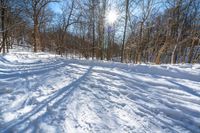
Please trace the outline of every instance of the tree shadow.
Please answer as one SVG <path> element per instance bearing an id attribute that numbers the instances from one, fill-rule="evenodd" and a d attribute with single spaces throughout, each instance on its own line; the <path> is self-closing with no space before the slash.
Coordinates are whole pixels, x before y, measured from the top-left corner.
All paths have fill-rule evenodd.
<path id="1" fill-rule="evenodd" d="M 13 120 L 5 124 L 1 125 L 0 129 L 2 133 L 7 132 L 12 132 L 13 128 L 14 128 L 22 124 L 27 121 L 32 117 L 33 117 L 39 113 L 46 108 L 47 108 L 48 104 L 54 100 L 56 100 L 57 101 L 52 104 L 56 105 L 54 104 L 59 104 L 60 100 L 61 100 L 66 97 L 70 95 L 70 94 L 74 92 L 74 91 L 81 82 L 91 73 L 93 66 L 90 66 L 86 72 L 79 78 L 68 85 L 64 87 L 56 92 L 51 96 L 40 103 L 33 109 L 32 110 L 32 111 L 27 113 L 23 115 L 18 118 L 16 119 L 18 120 Z M 49 112 L 44 112 L 47 113 Z M 39 117 L 41 117 L 40 115 Z M 36 119 L 38 119 L 37 117 Z"/>
<path id="2" fill-rule="evenodd" d="M 170 131 L 171 132 L 180 132 L 173 126 L 178 126 L 182 128 L 192 132 L 197 133 L 200 131 L 199 122 L 195 121 L 192 117 L 199 116 L 200 116 L 200 112 L 199 111 L 188 108 L 188 106 L 184 106 L 184 100 L 179 106 L 179 103 L 173 103 L 178 101 L 174 100 L 176 95 L 168 95 L 168 92 L 169 93 L 173 94 L 173 90 L 171 93 L 169 88 L 174 88 L 174 86 L 176 86 L 180 89 L 190 94 L 195 96 L 200 97 L 199 94 L 192 90 L 192 89 L 163 77 L 158 77 L 156 78 L 161 78 L 171 83 L 172 86 L 164 84 L 158 82 L 157 86 L 156 83 L 151 84 L 151 82 L 142 81 L 141 79 L 137 79 L 133 74 L 133 77 L 129 77 L 125 75 L 119 73 L 104 71 L 106 70 L 92 70 L 99 73 L 103 73 L 103 77 L 110 78 L 111 76 L 118 77 L 123 81 L 126 81 L 124 86 L 120 89 L 124 89 L 130 93 L 124 94 L 119 94 L 122 95 L 137 105 L 138 106 L 136 106 L 139 111 L 135 111 L 135 109 L 132 111 L 142 117 L 152 118 L 156 121 L 149 121 L 157 127 L 160 126 L 164 129 L 166 129 Z M 159 114 L 163 114 L 164 118 L 165 119 L 161 119 L 158 115 Z M 159 123 L 155 122 L 159 120 L 160 125 L 156 125 Z M 155 106 L 151 106 L 153 105 L 156 103 L 158 104 Z M 143 75 L 138 74 L 141 76 Z"/>

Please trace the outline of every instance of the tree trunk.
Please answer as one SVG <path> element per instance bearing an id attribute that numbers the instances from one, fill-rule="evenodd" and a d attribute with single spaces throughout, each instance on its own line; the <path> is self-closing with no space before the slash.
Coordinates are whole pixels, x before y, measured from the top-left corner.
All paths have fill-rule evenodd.
<path id="1" fill-rule="evenodd" d="M 188 56 L 188 63 L 192 63 L 193 59 L 192 61 L 193 57 L 193 55 L 195 44 L 198 40 L 197 39 L 193 39 L 192 42 L 192 47 L 191 45 L 190 50 Z"/>
<path id="2" fill-rule="evenodd" d="M 40 46 L 39 33 L 39 26 L 38 21 L 35 17 L 34 24 L 34 52 L 37 52 L 39 50 Z"/>
<path id="3" fill-rule="evenodd" d="M 1 0 L 1 20 L 2 26 L 1 24 L 2 34 L 2 43 L 3 53 L 4 55 L 6 51 L 5 44 L 5 30 L 4 32 L 5 28 L 4 26 L 5 26 L 4 20 L 5 22 L 5 9 L 3 0 Z"/>
<path id="4" fill-rule="evenodd" d="M 121 62 L 123 63 L 124 62 L 124 58 L 125 46 L 125 44 L 126 32 L 127 26 L 128 12 L 129 8 L 128 10 L 129 4 L 129 0 L 126 0 L 126 8 L 125 21 L 124 31 L 123 38 L 122 50 L 121 55 Z"/>
<path id="5" fill-rule="evenodd" d="M 92 44 L 92 59 L 94 59 L 95 53 L 95 10 L 94 12 L 95 8 L 95 5 L 94 0 L 92 0 L 92 31 L 93 37 L 92 41 L 93 39 Z"/>
<path id="6" fill-rule="evenodd" d="M 199 63 L 197 62 L 198 60 L 198 56 L 200 56 L 200 52 L 199 54 L 200 49 L 200 45 L 198 45 L 198 46 L 196 50 L 195 51 L 194 55 L 195 63 Z M 198 40 L 198 44 L 200 43 L 200 40 Z"/>
<path id="7" fill-rule="evenodd" d="M 166 48 L 167 48 L 168 43 L 166 41 L 164 44 L 158 52 L 157 56 L 156 57 L 155 63 L 158 64 L 160 64 L 160 60 L 161 56 Z"/>
<path id="8" fill-rule="evenodd" d="M 176 47 L 177 49 L 177 44 L 176 44 L 173 50 L 171 58 L 171 64 L 174 64 L 175 62 L 175 58 L 174 60 L 175 55 Z"/>
<path id="9" fill-rule="evenodd" d="M 104 57 L 103 53 L 104 55 L 104 30 L 105 32 L 104 26 L 105 22 L 104 21 L 105 12 L 106 8 L 106 0 L 104 0 L 103 3 L 103 14 L 101 20 L 102 18 L 101 23 L 102 28 L 101 26 L 102 30 L 101 37 L 102 35 L 101 40 L 101 59 L 102 61 Z"/>
<path id="10" fill-rule="evenodd" d="M 107 60 L 110 60 L 110 54 L 111 44 L 110 35 L 110 31 L 108 31 L 108 38 L 107 51 Z"/>

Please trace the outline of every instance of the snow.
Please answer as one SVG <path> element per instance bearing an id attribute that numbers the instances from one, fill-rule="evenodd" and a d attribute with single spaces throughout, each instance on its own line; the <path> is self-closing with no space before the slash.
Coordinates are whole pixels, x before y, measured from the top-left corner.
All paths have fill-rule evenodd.
<path id="1" fill-rule="evenodd" d="M 20 52 L 12 51 L 11 53 L 0 57 L 0 132 L 5 133 L 13 132 L 18 133 L 24 132 L 29 133 L 33 132 L 40 133 L 53 133 L 57 132 L 82 133 L 106 133 L 110 132 L 117 133 L 145 133 L 200 133 L 200 64 L 157 65 L 143 64 L 139 65 L 131 64 L 125 64 L 102 61 L 80 60 L 75 59 L 71 60 L 48 53 L 35 53 L 22 51 Z"/>

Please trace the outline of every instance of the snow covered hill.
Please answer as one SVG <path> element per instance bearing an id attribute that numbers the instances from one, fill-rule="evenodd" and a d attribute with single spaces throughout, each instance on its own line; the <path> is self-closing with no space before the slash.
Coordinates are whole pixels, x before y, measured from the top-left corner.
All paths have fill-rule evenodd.
<path id="1" fill-rule="evenodd" d="M 44 53 L 18 52 L 13 52 L 4 56 L 0 56 L 0 133 L 8 133 L 12 132 L 17 133 L 55 133 L 112 133 L 196 133 L 200 133 L 200 65 L 162 65 L 158 66 L 154 65 L 137 65 L 81 60 L 72 60 L 66 59 L 53 55 Z"/>

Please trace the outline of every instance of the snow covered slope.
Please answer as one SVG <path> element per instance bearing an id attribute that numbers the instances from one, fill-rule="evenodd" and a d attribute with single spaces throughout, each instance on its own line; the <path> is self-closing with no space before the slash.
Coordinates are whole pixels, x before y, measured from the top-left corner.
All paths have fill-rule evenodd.
<path id="1" fill-rule="evenodd" d="M 64 132 L 69 133 L 142 133 L 200 133 L 200 65 L 162 65 L 158 66 L 154 65 L 128 65 L 124 64 L 81 60 L 69 60 L 52 55 L 43 53 L 34 54 L 30 52 L 13 53 L 4 56 L 0 56 L 0 132 L 7 133 L 13 132 L 18 133 L 26 132 L 41 133 L 60 133 Z"/>

